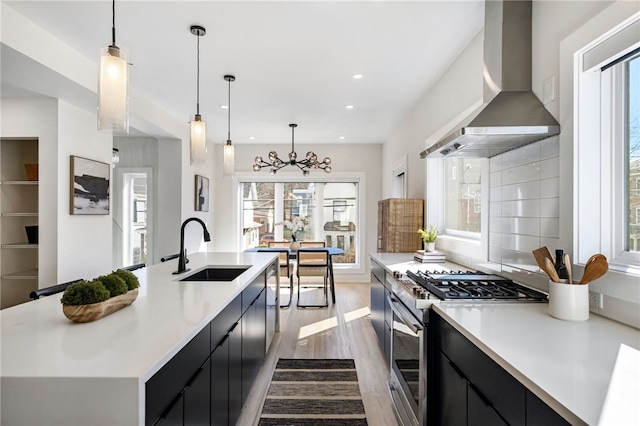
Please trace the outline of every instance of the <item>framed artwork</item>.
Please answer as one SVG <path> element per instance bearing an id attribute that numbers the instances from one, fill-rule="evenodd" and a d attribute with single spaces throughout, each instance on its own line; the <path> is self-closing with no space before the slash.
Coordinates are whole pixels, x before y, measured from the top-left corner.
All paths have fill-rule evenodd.
<path id="1" fill-rule="evenodd" d="M 75 215 L 109 215 L 109 196 L 110 172 L 111 168 L 109 164 L 72 155 L 70 158 L 70 214 Z"/>
<path id="2" fill-rule="evenodd" d="M 200 211 L 209 212 L 209 179 L 205 177 L 199 175 L 195 175 L 195 211 Z"/>

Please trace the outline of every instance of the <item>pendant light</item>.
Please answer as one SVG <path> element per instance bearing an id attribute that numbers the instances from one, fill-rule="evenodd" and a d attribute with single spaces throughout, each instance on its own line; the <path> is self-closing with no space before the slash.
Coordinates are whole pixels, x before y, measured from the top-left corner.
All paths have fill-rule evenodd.
<path id="1" fill-rule="evenodd" d="M 101 53 L 98 88 L 98 118 L 97 127 L 99 131 L 115 131 L 129 133 L 129 118 L 128 109 L 129 99 L 128 54 L 124 49 L 120 49 L 116 44 L 115 15 L 115 0 L 112 0 L 112 44 L 101 49 Z"/>
<path id="2" fill-rule="evenodd" d="M 204 164 L 206 160 L 206 124 L 202 119 L 199 108 L 200 67 L 200 37 L 205 35 L 206 31 L 204 27 L 196 25 L 190 26 L 190 32 L 197 37 L 197 90 L 196 113 L 192 118 L 190 124 L 190 142 L 191 164 Z"/>
<path id="3" fill-rule="evenodd" d="M 235 77 L 232 75 L 225 75 L 224 78 L 228 83 L 228 102 L 227 106 L 228 116 L 228 137 L 225 145 L 223 151 L 223 171 L 224 175 L 231 175 L 234 170 L 234 150 L 235 150 L 230 137 L 230 110 L 231 112 L 230 101 L 231 97 L 230 94 L 230 90 L 231 82 L 235 81 Z"/>

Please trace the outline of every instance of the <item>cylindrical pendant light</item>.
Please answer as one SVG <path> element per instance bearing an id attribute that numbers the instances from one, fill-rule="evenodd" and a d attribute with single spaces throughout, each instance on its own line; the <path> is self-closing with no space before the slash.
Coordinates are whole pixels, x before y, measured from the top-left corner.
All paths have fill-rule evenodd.
<path id="1" fill-rule="evenodd" d="M 128 66 L 128 53 L 116 45 L 115 14 L 115 0 L 112 0 L 112 44 L 102 49 L 101 54 L 98 93 L 98 120 L 97 127 L 99 131 L 115 131 L 129 133 L 129 89 Z"/>
<path id="2" fill-rule="evenodd" d="M 200 71 L 200 36 L 204 36 L 206 33 L 205 27 L 194 25 L 190 27 L 190 31 L 192 34 L 197 36 L 197 90 L 196 113 L 192 118 L 190 124 L 190 142 L 191 164 L 204 164 L 206 161 L 206 124 L 202 119 L 199 109 L 199 93 Z"/>
<path id="3" fill-rule="evenodd" d="M 228 116 L 228 137 L 223 149 L 223 171 L 224 175 L 231 175 L 234 170 L 234 147 L 231 140 L 230 135 L 230 110 L 231 112 L 230 101 L 231 97 L 230 94 L 230 90 L 231 82 L 235 81 L 235 77 L 231 75 L 225 75 L 224 78 L 228 83 L 228 102 L 227 106 Z"/>

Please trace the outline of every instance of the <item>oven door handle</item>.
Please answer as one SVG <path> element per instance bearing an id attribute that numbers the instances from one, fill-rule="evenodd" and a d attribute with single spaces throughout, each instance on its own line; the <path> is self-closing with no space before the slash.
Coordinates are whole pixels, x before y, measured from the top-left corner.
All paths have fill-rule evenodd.
<path id="1" fill-rule="evenodd" d="M 389 305 L 393 311 L 399 318 L 403 324 L 410 328 L 413 333 L 417 334 L 425 329 L 417 320 L 413 319 L 413 315 L 397 300 L 388 295 L 387 300 Z"/>

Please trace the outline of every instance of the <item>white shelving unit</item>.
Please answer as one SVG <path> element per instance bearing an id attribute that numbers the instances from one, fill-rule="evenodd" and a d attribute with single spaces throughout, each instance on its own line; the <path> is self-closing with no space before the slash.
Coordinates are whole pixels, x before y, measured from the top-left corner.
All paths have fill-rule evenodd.
<path id="1" fill-rule="evenodd" d="M 38 164 L 38 141 L 31 139 L 4 139 L 0 140 L 0 274 L 1 309 L 20 303 L 28 301 L 30 292 L 38 288 L 38 244 L 28 242 L 25 227 L 38 225 L 38 214 L 39 182 L 35 180 L 26 180 L 24 164 Z"/>

